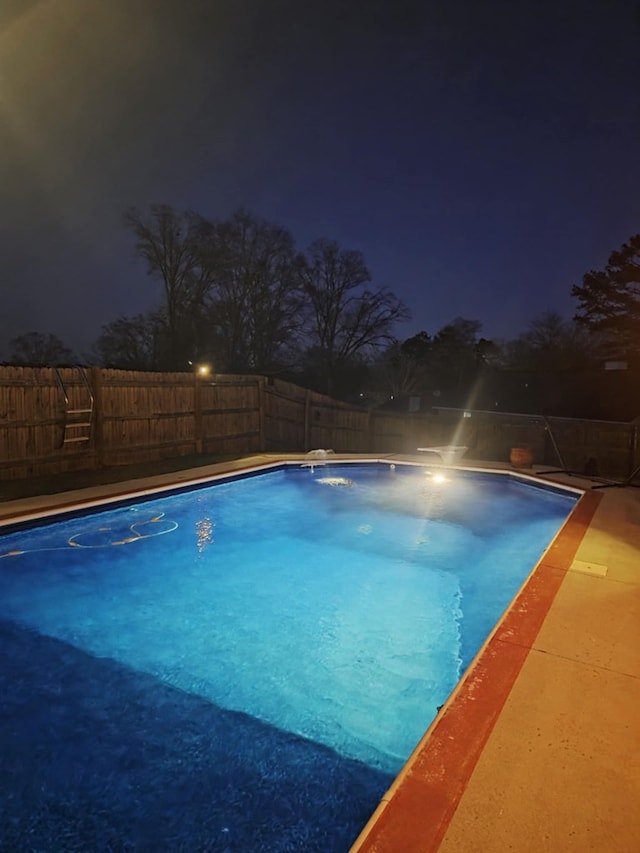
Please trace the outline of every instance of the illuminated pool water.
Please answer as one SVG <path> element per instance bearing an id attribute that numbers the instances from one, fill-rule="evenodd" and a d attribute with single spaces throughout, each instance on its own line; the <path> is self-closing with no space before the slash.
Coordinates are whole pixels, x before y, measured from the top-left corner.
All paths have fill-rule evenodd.
<path id="1" fill-rule="evenodd" d="M 18 838 L 30 828 L 35 841 L 65 831 L 78 850 L 95 838 L 127 839 L 137 849 L 286 850 L 346 850 L 573 505 L 576 495 L 538 488 L 512 478 L 458 473 L 440 484 L 422 467 L 379 465 L 281 469 L 10 534 L 0 538 L 0 642 L 4 727 L 2 781 L 10 798 L 0 819 Z"/>

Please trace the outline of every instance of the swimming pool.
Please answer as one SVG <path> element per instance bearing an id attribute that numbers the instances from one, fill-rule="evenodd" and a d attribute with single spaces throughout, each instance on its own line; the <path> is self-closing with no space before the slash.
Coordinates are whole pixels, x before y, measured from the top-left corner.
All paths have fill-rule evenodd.
<path id="1" fill-rule="evenodd" d="M 19 832 L 66 833 L 79 850 L 88 838 L 144 839 L 144 844 L 173 843 L 173 849 L 345 850 L 572 507 L 577 495 L 538 487 L 513 477 L 451 473 L 443 483 L 421 466 L 282 467 L 260 475 L 65 520 L 30 531 L 16 531 L 0 539 L 0 601 L 6 702 L 12 731 L 4 777 L 12 792 L 2 820 Z"/>

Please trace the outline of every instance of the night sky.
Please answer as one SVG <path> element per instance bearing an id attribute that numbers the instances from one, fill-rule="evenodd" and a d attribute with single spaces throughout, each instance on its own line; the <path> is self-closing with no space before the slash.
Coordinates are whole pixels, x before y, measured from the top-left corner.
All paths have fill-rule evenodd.
<path id="1" fill-rule="evenodd" d="M 640 228 L 640 5 L 630 0 L 530 0 L 496 2 L 335 0 L 1 0 L 0 5 L 0 355 L 13 335 L 32 330 L 55 333 L 80 353 L 96 338 L 103 323 L 156 306 L 161 291 L 133 256 L 132 240 L 121 225 L 124 208 L 160 202 L 223 219 L 240 207 L 290 229 L 300 249 L 317 237 L 336 238 L 344 248 L 362 250 L 377 286 L 386 285 L 410 307 L 413 319 L 395 329 L 401 339 L 423 329 L 431 333 L 459 315 L 482 322 L 485 337 L 512 338 L 524 331 L 532 317 L 550 309 L 571 318 L 576 307 L 569 290 L 589 268 L 602 268 L 611 252 Z"/>

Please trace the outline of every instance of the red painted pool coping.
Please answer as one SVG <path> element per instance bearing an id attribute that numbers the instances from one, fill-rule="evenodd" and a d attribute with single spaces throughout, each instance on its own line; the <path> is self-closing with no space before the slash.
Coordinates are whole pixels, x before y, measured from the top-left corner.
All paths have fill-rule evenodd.
<path id="1" fill-rule="evenodd" d="M 564 525 L 471 667 L 455 693 L 416 749 L 405 768 L 387 794 L 352 848 L 353 853 L 431 853 L 438 850 L 478 760 L 527 657 L 602 497 L 601 493 L 590 491 L 581 497 Z"/>

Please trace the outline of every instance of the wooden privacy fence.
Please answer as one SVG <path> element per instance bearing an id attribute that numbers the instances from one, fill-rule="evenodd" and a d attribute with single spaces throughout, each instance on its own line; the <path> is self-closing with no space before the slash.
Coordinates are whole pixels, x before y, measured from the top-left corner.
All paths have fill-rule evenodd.
<path id="1" fill-rule="evenodd" d="M 568 469 L 580 473 L 592 460 L 602 476 L 624 478 L 639 464 L 637 427 L 632 424 L 550 418 L 551 432 L 539 417 L 439 409 L 413 414 L 368 410 L 341 402 L 281 380 L 256 376 L 215 375 L 199 376 L 189 373 L 159 373 L 71 367 L 64 368 L 0 366 L 0 479 L 15 479 L 198 454 L 236 456 L 261 452 L 298 452 L 327 447 L 339 452 L 414 453 L 418 446 L 461 444 L 469 448 L 465 458 L 507 462 L 511 446 L 531 445 L 536 462 L 559 467 L 556 444 Z"/>
<path id="2" fill-rule="evenodd" d="M 160 373 L 72 367 L 60 369 L 1 366 L 0 371 L 0 477 L 7 479 L 147 461 L 199 453 L 241 454 L 259 451 L 264 444 L 261 406 L 263 377 L 199 377 L 191 373 Z M 89 407 L 91 424 L 83 439 L 81 430 L 73 434 L 68 426 Z M 87 401 L 87 385 L 92 397 L 90 407 Z"/>
<path id="3" fill-rule="evenodd" d="M 441 419 L 443 433 L 456 438 L 453 442 L 469 447 L 465 457 L 488 461 L 508 461 L 512 447 L 527 447 L 532 450 L 534 464 L 545 465 L 554 470 L 564 469 L 573 473 L 589 473 L 603 477 L 622 480 L 629 476 L 640 463 L 639 420 L 629 423 L 483 411 L 468 411 L 442 408 L 433 410 L 432 417 Z"/>

